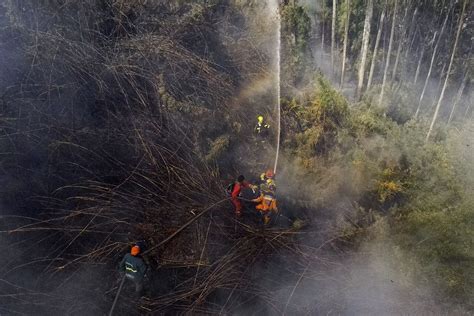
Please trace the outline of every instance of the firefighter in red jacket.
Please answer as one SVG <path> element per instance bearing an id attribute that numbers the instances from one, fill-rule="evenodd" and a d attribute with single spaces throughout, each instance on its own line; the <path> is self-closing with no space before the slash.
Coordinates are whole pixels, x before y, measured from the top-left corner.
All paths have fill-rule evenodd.
<path id="1" fill-rule="evenodd" d="M 245 177 L 241 174 L 237 179 L 237 181 L 235 182 L 231 191 L 231 200 L 234 206 L 236 216 L 241 216 L 242 212 L 242 203 L 239 198 L 241 193 L 242 188 L 248 188 L 252 186 L 246 181 L 245 182 Z"/>

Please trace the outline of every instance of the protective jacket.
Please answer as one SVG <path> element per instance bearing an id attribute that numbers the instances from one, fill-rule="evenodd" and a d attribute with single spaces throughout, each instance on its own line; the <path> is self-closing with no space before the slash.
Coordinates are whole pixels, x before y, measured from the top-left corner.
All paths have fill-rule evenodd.
<path id="1" fill-rule="evenodd" d="M 263 122 L 257 122 L 257 123 L 255 127 L 255 132 L 257 135 L 266 136 L 270 127 L 267 123 Z"/>
<path id="2" fill-rule="evenodd" d="M 246 188 L 251 186 L 248 182 L 245 181 L 241 183 L 235 182 L 231 195 L 231 200 L 234 206 L 236 215 L 240 215 L 242 211 L 242 205 L 240 200 L 239 199 L 240 193 L 241 195 L 242 188 Z"/>
<path id="3" fill-rule="evenodd" d="M 245 181 L 241 183 L 237 182 L 236 182 L 233 188 L 231 196 L 234 200 L 235 199 L 239 197 L 242 189 L 250 187 L 250 184 L 247 182 Z"/>
<path id="4" fill-rule="evenodd" d="M 256 207 L 256 209 L 261 211 L 264 212 L 268 212 L 272 211 L 276 212 L 278 211 L 277 206 L 277 204 L 275 196 L 270 192 L 263 192 L 259 197 L 251 201 L 259 203 Z"/>
<path id="5" fill-rule="evenodd" d="M 270 186 L 274 186 L 276 189 L 276 184 L 274 180 L 275 179 L 269 178 L 264 174 L 266 173 L 262 173 L 260 176 L 260 178 L 257 182 L 257 184 L 261 191 L 267 191 L 271 190 L 269 188 Z"/>
<path id="6" fill-rule="evenodd" d="M 145 274 L 147 268 L 142 258 L 137 256 L 133 256 L 129 253 L 127 253 L 122 260 L 120 264 L 120 271 L 125 272 L 126 276 L 133 279 L 138 281 L 142 280 Z"/>

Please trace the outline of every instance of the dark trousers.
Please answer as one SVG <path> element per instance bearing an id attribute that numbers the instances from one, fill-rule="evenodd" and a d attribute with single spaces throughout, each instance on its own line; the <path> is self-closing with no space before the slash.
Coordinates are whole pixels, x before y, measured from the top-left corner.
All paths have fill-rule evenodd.
<path id="1" fill-rule="evenodd" d="M 135 291 L 138 296 L 140 296 L 142 292 L 143 288 L 143 278 L 139 278 L 131 274 L 126 274 L 126 278 L 131 281 L 135 284 Z"/>

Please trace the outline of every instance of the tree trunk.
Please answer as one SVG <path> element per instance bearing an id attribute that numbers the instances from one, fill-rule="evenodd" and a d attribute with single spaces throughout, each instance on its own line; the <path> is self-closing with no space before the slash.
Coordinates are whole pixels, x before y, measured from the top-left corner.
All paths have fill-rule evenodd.
<path id="1" fill-rule="evenodd" d="M 333 74 L 334 72 L 334 64 L 335 46 L 335 42 L 336 22 L 337 2 L 337 0 L 333 0 L 332 3 L 333 3 L 332 12 L 332 23 L 331 42 L 331 67 Z"/>
<path id="2" fill-rule="evenodd" d="M 346 0 L 345 5 L 346 3 L 346 9 L 347 11 L 345 24 L 344 37 L 343 50 L 341 76 L 340 86 L 342 89 L 344 82 L 345 66 L 346 62 L 346 58 L 348 41 L 348 35 L 350 20 L 350 16 L 351 4 L 350 0 Z"/>
<path id="3" fill-rule="evenodd" d="M 378 31 L 377 32 L 376 40 L 373 52 L 371 63 L 368 80 L 367 86 L 367 90 L 371 87 L 373 76 L 374 71 L 376 62 L 376 58 L 380 41 L 384 22 L 385 14 L 385 8 L 384 8 L 381 14 Z"/>
<path id="4" fill-rule="evenodd" d="M 463 92 L 467 82 L 467 80 L 469 76 L 469 71 L 467 70 L 465 74 L 462 82 L 460 88 L 459 86 L 458 92 L 454 100 L 452 109 L 450 113 L 450 115 L 448 119 L 448 123 L 447 124 L 449 125 L 452 119 L 457 105 L 461 99 L 462 97 Z"/>
<path id="5" fill-rule="evenodd" d="M 403 64 L 402 78 L 406 78 L 407 74 L 408 67 L 407 66 L 411 63 L 407 62 L 409 61 L 408 54 L 412 51 L 414 40 L 415 42 L 416 36 L 416 27 L 415 22 L 418 11 L 418 7 L 416 7 L 413 14 L 409 30 L 407 37 L 407 42 L 409 42 L 408 48 L 405 51 L 404 59 L 405 61 L 404 66 Z"/>
<path id="6" fill-rule="evenodd" d="M 436 121 L 440 106 L 443 100 L 445 91 L 449 80 L 450 74 L 452 68 L 453 62 L 456 52 L 458 42 L 459 38 L 462 28 L 463 24 L 464 16 L 467 0 L 464 0 L 462 11 L 460 15 L 458 27 L 451 57 L 446 76 L 444 83 L 434 114 L 426 137 L 426 141 L 428 141 Z"/>
<path id="7" fill-rule="evenodd" d="M 324 51 L 325 47 L 324 45 L 325 35 L 325 7 L 324 2 L 326 1 L 322 1 L 322 15 L 321 22 L 322 20 L 321 27 L 322 30 L 321 35 L 321 59 L 322 59 L 324 55 Z"/>
<path id="8" fill-rule="evenodd" d="M 358 75 L 357 98 L 361 97 L 362 90 L 364 82 L 365 68 L 366 61 L 367 57 L 368 46 L 370 35 L 370 28 L 373 12 L 373 0 L 368 0 L 367 3 L 363 34 L 361 53 L 361 61 L 359 67 Z"/>
<path id="9" fill-rule="evenodd" d="M 408 37 L 408 39 L 410 42 L 409 48 L 406 50 L 405 55 L 406 60 L 408 57 L 408 55 L 411 50 L 413 46 L 414 41 L 416 37 L 416 26 L 415 22 L 418 11 L 418 7 L 416 7 L 413 13 L 412 19 L 411 20 L 409 32 Z M 410 39 L 411 37 L 411 41 Z"/>
<path id="10" fill-rule="evenodd" d="M 441 89 L 443 84 L 443 80 L 445 77 L 445 75 L 446 63 L 444 63 L 439 76 L 438 84 L 435 91 L 436 93 L 434 96 L 434 101 L 430 107 L 429 108 L 428 113 L 430 113 L 435 107 L 437 103 L 438 97 L 438 91 L 439 93 Z"/>
<path id="11" fill-rule="evenodd" d="M 385 67 L 382 84 L 381 91 L 379 99 L 379 105 L 382 105 L 387 77 L 389 67 L 390 63 L 390 57 L 392 49 L 393 42 L 394 32 L 396 21 L 398 5 L 398 0 L 395 0 L 395 6 L 394 10 L 392 23 L 390 35 L 389 44 L 386 61 Z"/>
<path id="12" fill-rule="evenodd" d="M 464 116 L 465 119 L 467 119 L 469 113 L 470 107 L 471 109 L 472 102 L 469 102 L 466 109 Z M 472 114 L 471 112 L 471 116 L 472 118 Z"/>
<path id="13" fill-rule="evenodd" d="M 425 48 L 423 45 L 421 52 L 419 61 L 416 69 L 415 76 L 413 84 L 416 85 L 420 71 L 421 66 L 424 55 Z"/>
<path id="14" fill-rule="evenodd" d="M 386 61 L 386 53 L 388 49 L 388 45 L 387 34 L 388 33 L 390 32 L 382 32 L 383 34 L 382 42 L 381 53 L 382 56 L 381 65 L 385 65 Z M 388 14 L 388 10 L 386 16 L 386 18 Z"/>
<path id="15" fill-rule="evenodd" d="M 404 16 L 402 22 L 402 30 L 400 33 L 399 45 L 398 46 L 396 57 L 392 74 L 391 81 L 395 81 L 394 80 L 396 76 L 402 48 L 404 45 L 405 40 L 404 36 L 406 28 L 405 27 L 406 18 L 408 11 L 408 5 L 405 10 Z"/>
<path id="16" fill-rule="evenodd" d="M 436 56 L 437 49 L 444 31 L 449 15 L 449 9 L 447 13 L 446 12 L 446 17 L 443 23 L 441 31 L 435 45 L 432 56 L 429 69 L 422 92 L 420 96 L 419 103 L 416 111 L 414 116 L 415 118 L 418 116 L 427 86 L 431 75 L 432 69 Z M 436 32 L 435 35 L 436 37 Z"/>

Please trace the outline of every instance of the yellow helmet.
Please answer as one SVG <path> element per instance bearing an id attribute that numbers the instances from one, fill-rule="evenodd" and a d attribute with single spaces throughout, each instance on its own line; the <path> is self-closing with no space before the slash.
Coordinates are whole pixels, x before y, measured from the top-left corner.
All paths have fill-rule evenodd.
<path id="1" fill-rule="evenodd" d="M 260 115 L 257 117 L 258 121 L 258 122 L 262 123 L 264 118 L 262 117 L 264 116 Z"/>

